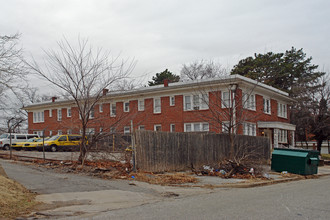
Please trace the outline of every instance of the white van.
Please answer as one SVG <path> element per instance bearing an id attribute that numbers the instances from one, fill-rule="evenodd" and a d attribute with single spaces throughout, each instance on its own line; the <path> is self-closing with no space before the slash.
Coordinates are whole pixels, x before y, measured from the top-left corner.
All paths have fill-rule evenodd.
<path id="1" fill-rule="evenodd" d="M 12 143 L 21 142 L 23 142 L 31 138 L 37 138 L 40 136 L 37 134 L 20 134 L 12 133 L 11 135 Z M 10 134 L 8 133 L 2 133 L 4 134 L 0 135 L 0 149 L 2 148 L 4 150 L 9 150 L 10 142 Z"/>

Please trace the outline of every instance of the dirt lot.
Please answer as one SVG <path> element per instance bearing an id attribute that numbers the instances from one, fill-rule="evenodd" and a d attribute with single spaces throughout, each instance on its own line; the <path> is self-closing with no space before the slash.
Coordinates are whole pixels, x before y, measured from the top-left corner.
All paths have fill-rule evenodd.
<path id="1" fill-rule="evenodd" d="M 1 197 L 0 204 L 0 216 L 5 219 L 14 219 L 19 216 L 30 213 L 30 210 L 38 203 L 34 200 L 36 195 L 30 192 L 18 183 L 6 177 L 6 175 L 0 165 L 0 199 Z"/>

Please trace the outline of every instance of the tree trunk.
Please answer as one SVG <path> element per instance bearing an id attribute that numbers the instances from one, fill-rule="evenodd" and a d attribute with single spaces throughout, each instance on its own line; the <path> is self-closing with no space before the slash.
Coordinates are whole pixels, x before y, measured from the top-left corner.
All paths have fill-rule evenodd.
<path id="1" fill-rule="evenodd" d="M 317 149 L 321 154 L 321 148 L 323 140 L 321 139 L 317 139 Z"/>

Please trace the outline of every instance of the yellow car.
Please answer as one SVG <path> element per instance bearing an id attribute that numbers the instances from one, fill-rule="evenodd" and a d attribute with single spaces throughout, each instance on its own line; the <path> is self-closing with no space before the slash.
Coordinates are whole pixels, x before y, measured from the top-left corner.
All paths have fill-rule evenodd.
<path id="1" fill-rule="evenodd" d="M 44 143 L 45 150 L 49 150 L 53 152 L 60 151 L 77 151 L 81 148 L 79 148 L 81 142 L 81 138 L 82 136 L 78 134 L 74 134 L 70 135 L 56 135 L 51 137 L 46 141 Z M 42 146 L 37 146 L 36 149 L 38 150 L 42 150 Z"/>
<path id="2" fill-rule="evenodd" d="M 24 150 L 35 150 L 38 148 L 36 147 L 41 147 L 42 149 L 43 143 L 43 138 L 39 138 L 34 142 L 26 142 L 23 147 Z M 45 137 L 44 140 L 45 141 L 49 139 L 49 137 Z"/>
<path id="3" fill-rule="evenodd" d="M 18 142 L 14 143 L 11 145 L 12 149 L 14 149 L 18 151 L 22 150 L 24 145 L 27 144 L 35 142 L 40 138 L 31 138 L 26 141 L 22 142 Z"/>

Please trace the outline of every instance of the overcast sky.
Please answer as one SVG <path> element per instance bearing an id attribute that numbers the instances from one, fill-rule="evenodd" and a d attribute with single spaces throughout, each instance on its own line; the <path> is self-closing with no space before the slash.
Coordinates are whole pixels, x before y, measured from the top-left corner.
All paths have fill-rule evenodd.
<path id="1" fill-rule="evenodd" d="M 18 32 L 22 34 L 21 43 L 26 53 L 30 53 L 37 59 L 41 59 L 43 54 L 42 49 L 52 49 L 56 47 L 56 42 L 65 36 L 70 41 L 77 40 L 78 36 L 88 39 L 93 45 L 110 51 L 115 55 L 121 54 L 122 58 L 133 58 L 137 59 L 137 65 L 133 73 L 136 77 L 146 76 L 145 80 L 150 80 L 155 73 L 163 71 L 167 68 L 175 74 L 179 74 L 182 64 L 202 59 L 210 59 L 221 63 L 225 68 L 230 68 L 240 60 L 255 53 L 276 52 L 283 52 L 293 46 L 298 49 L 302 48 L 307 55 L 313 57 L 313 63 L 319 65 L 321 69 L 329 72 L 330 66 L 330 0 L 324 0 L 230 0 L 134 0 L 23 0 L 0 0 L 0 35 L 10 35 Z"/>

